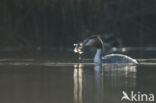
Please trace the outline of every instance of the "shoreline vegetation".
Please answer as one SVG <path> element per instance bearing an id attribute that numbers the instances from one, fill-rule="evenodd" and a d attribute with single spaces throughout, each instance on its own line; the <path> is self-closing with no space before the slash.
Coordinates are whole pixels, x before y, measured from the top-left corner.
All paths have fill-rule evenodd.
<path id="1" fill-rule="evenodd" d="M 146 1 L 148 0 L 119 0 L 121 1 L 115 0 L 95 0 L 97 1 L 89 0 L 29 0 L 14 0 L 10 1 L 6 0 L 1 0 L 0 3 L 0 47 L 11 46 L 20 46 L 35 45 L 36 47 L 43 46 L 47 46 L 62 47 L 60 46 L 68 47 L 72 44 L 92 35 L 99 34 L 101 35 L 106 34 L 112 34 L 121 39 L 125 47 L 126 46 L 138 47 L 151 46 L 156 46 L 155 36 L 156 28 L 155 30 L 156 25 L 155 21 L 156 15 L 155 11 L 156 9 L 156 1 L 154 0 Z"/>

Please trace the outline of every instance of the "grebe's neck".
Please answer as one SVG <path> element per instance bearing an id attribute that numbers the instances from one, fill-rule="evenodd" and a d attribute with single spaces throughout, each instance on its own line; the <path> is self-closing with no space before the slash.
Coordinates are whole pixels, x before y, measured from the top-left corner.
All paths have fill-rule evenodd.
<path id="1" fill-rule="evenodd" d="M 102 63 L 102 59 L 101 61 L 102 55 L 102 49 L 97 49 L 94 59 L 94 63 Z"/>

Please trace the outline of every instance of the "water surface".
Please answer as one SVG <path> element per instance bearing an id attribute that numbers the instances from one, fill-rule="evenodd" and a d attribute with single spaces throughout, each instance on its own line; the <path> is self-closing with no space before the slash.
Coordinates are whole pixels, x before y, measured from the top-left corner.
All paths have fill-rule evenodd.
<path id="1" fill-rule="evenodd" d="M 71 59 L 68 61 L 59 62 L 54 60 L 50 60 L 44 59 L 40 60 L 32 58 L 28 59 L 12 59 L 9 58 L 5 59 L 0 59 L 0 101 L 2 103 L 121 103 L 122 91 L 126 91 L 128 94 L 132 91 L 136 92 L 140 91 L 142 93 L 151 93 L 156 94 L 156 68 L 155 59 L 141 59 L 141 64 L 136 66 L 134 65 L 105 64 L 101 65 L 97 65 L 90 62 L 79 62 Z M 128 101 L 123 101 L 125 103 Z"/>

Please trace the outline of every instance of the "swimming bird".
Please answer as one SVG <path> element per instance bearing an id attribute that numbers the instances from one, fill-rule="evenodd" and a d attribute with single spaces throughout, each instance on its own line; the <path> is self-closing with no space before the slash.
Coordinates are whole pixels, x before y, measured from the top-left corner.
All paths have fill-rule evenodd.
<path id="1" fill-rule="evenodd" d="M 122 64 L 120 63 L 125 64 L 138 64 L 137 60 L 134 59 L 126 55 L 120 54 L 110 54 L 103 56 L 104 50 L 104 44 L 100 36 L 99 35 L 96 35 L 92 36 L 86 39 L 82 42 L 77 44 L 75 47 L 74 51 L 76 52 L 74 53 L 79 53 L 79 50 L 81 54 L 82 53 L 82 49 L 87 46 L 90 46 L 96 48 L 96 53 L 94 59 L 94 63 L 118 63 Z"/>

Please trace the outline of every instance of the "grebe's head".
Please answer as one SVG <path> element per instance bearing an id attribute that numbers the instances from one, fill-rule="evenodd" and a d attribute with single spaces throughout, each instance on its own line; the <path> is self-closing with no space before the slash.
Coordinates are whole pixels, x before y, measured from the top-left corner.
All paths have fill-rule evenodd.
<path id="1" fill-rule="evenodd" d="M 77 44 L 74 44 L 75 48 L 74 47 L 74 52 L 77 53 L 82 54 L 83 53 L 82 50 L 84 47 L 89 46 L 94 47 L 98 49 L 103 49 L 103 42 L 100 36 L 99 35 L 95 35 L 93 36 L 92 36 L 86 39 L 82 42 Z"/>
<path id="2" fill-rule="evenodd" d="M 93 36 L 92 36 L 84 40 L 83 43 L 84 46 L 90 46 L 94 47 L 98 49 L 102 49 L 103 47 L 103 42 L 100 36 L 99 35 L 95 35 Z"/>

